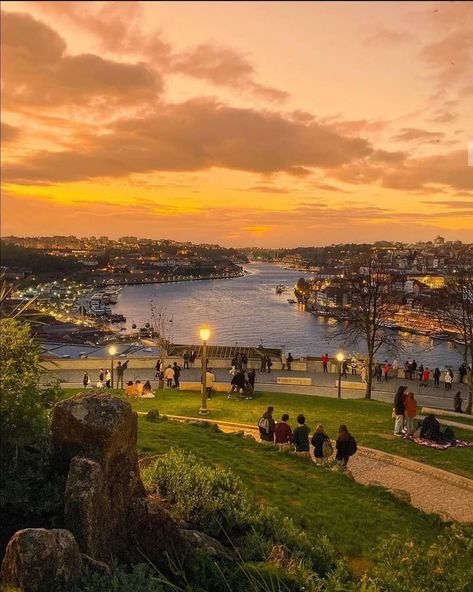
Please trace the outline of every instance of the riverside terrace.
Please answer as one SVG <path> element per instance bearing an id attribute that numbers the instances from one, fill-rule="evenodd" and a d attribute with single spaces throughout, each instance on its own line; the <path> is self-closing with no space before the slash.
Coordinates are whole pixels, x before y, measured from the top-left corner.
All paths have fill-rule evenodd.
<path id="1" fill-rule="evenodd" d="M 232 358 L 238 351 L 246 353 L 249 359 L 248 367 L 257 369 L 256 382 L 256 390 L 324 396 L 337 397 L 338 364 L 333 359 L 329 367 L 330 372 L 324 374 L 321 359 L 312 357 L 294 360 L 291 372 L 282 369 L 280 349 L 220 346 L 208 346 L 209 366 L 213 369 L 217 382 L 227 386 L 232 378 L 229 374 Z M 84 346 L 53 344 L 44 344 L 43 365 L 48 372 L 42 380 L 47 383 L 53 376 L 58 378 L 64 387 L 82 387 L 83 372 L 88 371 L 92 384 L 96 383 L 100 369 L 110 368 L 109 346 Z M 391 403 L 395 391 L 400 384 L 406 384 L 415 395 L 420 405 L 453 410 L 453 395 L 460 390 L 465 406 L 467 398 L 467 385 L 458 383 L 458 378 L 456 374 L 451 392 L 445 392 L 443 384 L 438 388 L 433 388 L 433 380 L 428 388 L 421 388 L 418 380 L 405 380 L 403 371 L 399 370 L 396 377 L 392 371 L 388 382 L 373 382 L 372 398 Z M 147 346 L 140 344 L 116 344 L 117 353 L 114 357 L 115 362 L 129 360 L 128 367 L 125 373 L 125 380 L 150 380 L 154 388 L 158 386 L 155 377 L 155 365 L 159 355 L 159 349 L 155 346 Z M 364 387 L 359 376 L 349 374 L 347 379 L 342 379 L 342 398 L 364 398 Z M 183 368 L 182 354 L 187 348 L 190 352 L 194 347 L 198 357 L 201 353 L 200 346 L 173 345 L 169 347 L 169 355 L 163 357 L 165 366 L 176 362 Z M 200 381 L 201 358 L 197 357 L 193 368 L 182 369 L 181 383 Z M 270 355 L 273 362 L 271 373 L 259 373 L 261 355 Z M 304 385 L 278 383 L 288 378 L 304 379 Z"/>

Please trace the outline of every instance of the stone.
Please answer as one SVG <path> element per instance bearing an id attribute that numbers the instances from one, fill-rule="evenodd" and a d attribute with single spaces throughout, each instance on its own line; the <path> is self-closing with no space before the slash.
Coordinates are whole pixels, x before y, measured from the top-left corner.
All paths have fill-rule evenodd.
<path id="1" fill-rule="evenodd" d="M 98 462 L 80 457 L 74 457 L 71 462 L 65 489 L 64 514 L 65 527 L 72 531 L 80 547 L 93 557 L 99 560 L 106 561 L 111 561 L 111 549 L 107 539 L 110 535 L 109 526 L 112 520 L 111 503 L 107 490 L 107 485 L 103 469 Z"/>
<path id="2" fill-rule="evenodd" d="M 183 536 L 178 524 L 166 510 L 157 501 L 145 498 L 134 498 L 129 508 L 126 529 L 129 537 L 128 554 L 128 560 L 132 563 L 143 562 L 143 560 L 150 561 L 163 571 L 168 573 L 173 562 L 180 561 L 183 556 L 188 554 L 190 546 Z"/>
<path id="3" fill-rule="evenodd" d="M 207 555 L 222 558 L 229 558 L 229 554 L 223 545 L 216 539 L 202 532 L 187 528 L 187 529 L 180 531 L 185 540 L 194 548 L 196 547 L 202 549 Z"/>
<path id="4" fill-rule="evenodd" d="M 115 558 L 127 558 L 128 538 L 126 526 L 128 512 L 133 498 L 146 498 L 146 493 L 140 477 L 136 447 L 137 439 L 137 417 L 128 402 L 106 394 L 95 392 L 87 392 L 55 404 L 52 416 L 52 435 L 55 464 L 67 477 L 64 505 L 65 511 L 64 519 L 67 526 L 76 537 L 81 550 L 95 559 L 109 563 Z"/>
<path id="5" fill-rule="evenodd" d="M 44 592 L 74 583 L 80 578 L 83 570 L 83 561 L 78 545 L 70 531 L 59 529 L 48 530 L 42 529 L 28 528 L 16 532 L 9 541 L 1 567 L 1 578 L 2 584 L 16 587 L 25 592 Z"/>

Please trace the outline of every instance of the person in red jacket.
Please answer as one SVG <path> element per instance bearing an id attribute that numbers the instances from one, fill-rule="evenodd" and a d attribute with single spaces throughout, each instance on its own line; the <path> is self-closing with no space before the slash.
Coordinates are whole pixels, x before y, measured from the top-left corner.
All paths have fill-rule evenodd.
<path id="1" fill-rule="evenodd" d="M 409 392 L 407 398 L 404 403 L 405 412 L 404 414 L 406 431 L 408 435 L 412 435 L 414 432 L 414 420 L 416 416 L 417 410 L 417 402 L 415 398 L 413 393 Z"/>
<path id="2" fill-rule="evenodd" d="M 328 371 L 329 356 L 326 352 L 322 357 L 323 371 L 325 373 L 329 372 Z"/>
<path id="3" fill-rule="evenodd" d="M 284 414 L 280 420 L 282 421 L 277 423 L 275 431 L 275 443 L 281 450 L 285 449 L 290 448 L 293 438 L 292 429 L 288 423 L 289 419 L 289 414 Z"/>
<path id="4" fill-rule="evenodd" d="M 422 374 L 420 386 L 426 387 L 427 389 L 429 381 L 430 377 L 430 372 L 428 368 L 425 368 Z"/>

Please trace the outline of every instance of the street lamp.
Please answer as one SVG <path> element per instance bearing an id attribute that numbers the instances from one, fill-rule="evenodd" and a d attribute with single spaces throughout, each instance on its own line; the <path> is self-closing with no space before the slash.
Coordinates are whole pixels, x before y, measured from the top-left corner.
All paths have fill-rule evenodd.
<path id="1" fill-rule="evenodd" d="M 199 410 L 199 414 L 203 415 L 207 415 L 209 411 L 207 407 L 207 387 L 206 383 L 207 361 L 207 342 L 210 336 L 210 330 L 207 328 L 200 328 L 200 337 L 202 341 L 202 397 L 201 406 Z"/>
<path id="2" fill-rule="evenodd" d="M 113 356 L 117 353 L 117 349 L 115 346 L 111 346 L 108 351 L 111 357 L 111 386 L 112 390 L 114 386 L 114 363 Z"/>
<path id="3" fill-rule="evenodd" d="M 340 400 L 341 396 L 341 380 L 342 368 L 342 364 L 344 360 L 344 354 L 340 351 L 336 356 L 336 358 L 339 363 L 338 385 L 338 397 Z"/>

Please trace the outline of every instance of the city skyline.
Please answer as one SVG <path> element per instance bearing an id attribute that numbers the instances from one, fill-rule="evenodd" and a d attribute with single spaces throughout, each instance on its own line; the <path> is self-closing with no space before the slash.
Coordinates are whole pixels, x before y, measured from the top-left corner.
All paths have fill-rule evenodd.
<path id="1" fill-rule="evenodd" d="M 367 243 L 383 240 L 410 242 L 434 240 L 437 235 L 470 242 L 473 235 L 473 167 L 468 167 L 467 150 L 472 121 L 473 84 L 471 80 L 473 4 L 467 2 L 329 3 L 15 2 L 3 2 L 2 23 L 2 193 L 2 235 L 140 236 L 231 246 L 289 247 L 341 243 Z"/>

